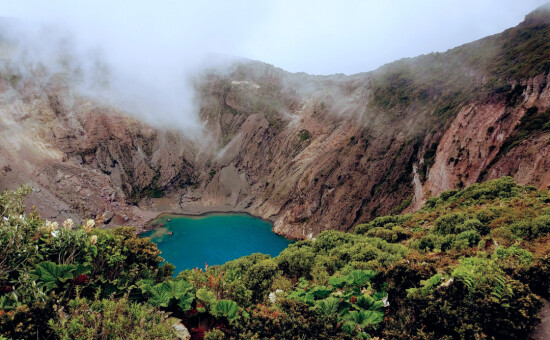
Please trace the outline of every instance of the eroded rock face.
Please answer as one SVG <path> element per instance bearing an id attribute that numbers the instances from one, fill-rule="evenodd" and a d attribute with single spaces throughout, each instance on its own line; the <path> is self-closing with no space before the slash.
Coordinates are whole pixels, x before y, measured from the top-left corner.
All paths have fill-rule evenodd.
<path id="1" fill-rule="evenodd" d="M 80 222 L 85 218 L 95 218 L 107 211 L 117 212 L 106 219 L 123 224 L 124 220 L 142 224 L 155 214 L 138 211 L 128 203 L 128 195 L 121 184 L 128 180 L 128 174 L 118 169 L 118 164 L 131 161 L 140 156 L 127 153 L 119 157 L 109 159 L 109 166 L 106 160 L 101 158 L 103 150 L 123 148 L 123 144 L 114 145 L 116 141 L 125 140 L 129 143 L 139 143 L 139 139 L 132 136 L 132 131 L 147 131 L 143 125 L 108 109 L 99 109 L 97 105 L 76 96 L 66 89 L 53 85 L 45 89 L 29 80 L 21 87 L 2 86 L 1 103 L 0 164 L 10 169 L 0 177 L 1 186 L 12 188 L 23 183 L 31 184 L 34 188 L 28 203 L 36 206 L 41 214 L 46 218 L 61 220 L 70 217 Z"/>
<path id="2" fill-rule="evenodd" d="M 503 100 L 489 100 L 484 103 L 474 103 L 463 108 L 445 132 L 439 143 L 434 163 L 429 172 L 429 176 L 421 188 L 421 197 L 415 204 L 415 208 L 420 208 L 426 197 L 437 196 L 444 191 L 469 185 L 475 182 L 507 176 L 513 176 L 518 183 L 534 185 L 542 189 L 550 186 L 550 163 L 548 159 L 550 148 L 550 132 L 538 124 L 526 139 L 521 139 L 511 148 L 506 148 L 518 133 L 522 119 L 527 120 L 531 109 L 534 116 L 550 109 L 550 75 L 540 75 L 515 85 L 521 98 L 513 105 L 509 105 Z"/>
<path id="3" fill-rule="evenodd" d="M 13 186 L 19 183 L 31 183 L 36 189 L 30 200 L 47 219 L 98 218 L 111 225 L 124 223 L 141 225 L 156 212 L 166 211 L 194 213 L 211 210 L 245 211 L 277 221 L 276 232 L 298 238 L 312 236 L 326 229 L 347 229 L 354 223 L 371 218 L 375 212 L 384 212 L 408 192 L 396 193 L 398 186 L 389 191 L 390 179 L 401 177 L 402 164 L 409 164 L 414 152 L 411 136 L 402 131 L 392 129 L 377 131 L 366 124 L 365 104 L 369 94 L 369 77 L 319 77 L 291 75 L 266 64 L 240 65 L 238 71 L 223 77 L 209 74 L 199 87 L 202 117 L 212 142 L 206 148 L 198 146 L 181 132 L 155 129 L 111 107 L 107 107 L 70 91 L 71 84 L 62 77 L 45 87 L 35 85 L 30 78 L 23 89 L 5 84 L 1 109 L 4 124 L 2 164 L 12 164 L 18 175 L 17 179 L 6 174 L 0 177 L 3 185 Z M 346 96 L 335 98 L 335 93 L 346 92 Z M 406 180 L 401 185 L 410 186 Z"/>

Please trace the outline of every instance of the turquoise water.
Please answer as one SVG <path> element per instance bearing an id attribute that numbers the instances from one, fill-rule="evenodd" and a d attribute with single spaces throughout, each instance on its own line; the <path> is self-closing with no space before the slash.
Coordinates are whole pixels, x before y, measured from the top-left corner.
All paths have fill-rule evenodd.
<path id="1" fill-rule="evenodd" d="M 152 238 L 162 252 L 161 256 L 169 262 L 176 266 L 176 272 L 186 269 L 199 268 L 204 268 L 205 264 L 212 265 L 221 264 L 234 259 L 254 253 L 262 253 L 276 256 L 292 242 L 272 232 L 272 224 L 261 219 L 243 214 L 212 214 L 198 217 L 165 215 L 156 220 L 155 224 L 163 223 L 165 227 L 158 227 L 154 230 L 141 234 L 141 236 Z M 170 231 L 174 235 L 169 235 Z"/>

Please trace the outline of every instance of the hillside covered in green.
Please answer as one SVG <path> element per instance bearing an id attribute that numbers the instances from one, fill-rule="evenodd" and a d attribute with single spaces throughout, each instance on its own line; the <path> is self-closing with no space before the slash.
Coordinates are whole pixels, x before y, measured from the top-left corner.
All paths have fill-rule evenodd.
<path id="1" fill-rule="evenodd" d="M 95 228 L 92 220 L 79 227 L 68 220 L 61 225 L 41 219 L 34 211 L 24 212 L 23 202 L 30 188 L 2 192 L 0 199 L 0 333 L 7 339 L 172 339 L 182 335 L 183 323 L 195 339 L 351 339 L 356 338 L 471 339 L 475 338 L 514 339 L 525 337 L 536 325 L 543 298 L 550 298 L 550 192 L 515 184 L 511 178 L 506 177 L 481 184 L 475 184 L 461 191 L 449 191 L 428 201 L 424 208 L 413 214 L 380 217 L 369 223 L 356 226 L 355 233 L 325 231 L 315 239 L 292 244 L 276 258 L 256 253 L 221 265 L 184 271 L 173 277 L 173 265 L 164 263 L 156 246 L 149 239 L 136 236 L 135 229 L 128 227 L 106 230 Z"/>
<path id="2" fill-rule="evenodd" d="M 519 80 L 524 80 L 550 72 L 550 41 L 549 37 L 550 17 L 550 10 L 544 6 L 528 14 L 522 23 L 501 33 L 478 40 L 449 50 L 443 53 L 432 53 L 412 58 L 405 58 L 388 64 L 373 72 L 373 84 L 374 96 L 371 105 L 385 112 L 393 113 L 398 118 L 409 109 L 417 107 L 431 108 L 433 112 L 428 121 L 434 124 L 445 122 L 449 117 L 453 117 L 462 106 L 473 99 L 484 100 L 488 98 L 503 97 L 509 106 L 517 105 L 525 88 L 524 83 L 517 87 L 511 85 Z M 426 124 L 424 128 L 431 128 L 431 124 Z"/>

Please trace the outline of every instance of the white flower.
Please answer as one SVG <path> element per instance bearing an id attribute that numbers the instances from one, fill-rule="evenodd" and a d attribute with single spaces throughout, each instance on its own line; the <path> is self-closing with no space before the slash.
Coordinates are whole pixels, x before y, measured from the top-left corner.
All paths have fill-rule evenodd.
<path id="1" fill-rule="evenodd" d="M 92 235 L 90 239 L 90 243 L 91 245 L 95 245 L 97 243 L 97 239 L 98 239 L 97 235 Z"/>
<path id="2" fill-rule="evenodd" d="M 45 225 L 47 230 L 51 232 L 54 231 L 56 231 L 58 228 L 58 224 L 59 223 L 46 220 L 46 224 Z"/>
<path id="3" fill-rule="evenodd" d="M 91 231 L 94 227 L 95 225 L 95 221 L 91 219 L 87 220 L 84 226 L 84 230 L 87 232 Z"/>
<path id="4" fill-rule="evenodd" d="M 384 305 L 384 307 L 388 307 L 390 304 L 388 300 L 388 297 L 387 296 L 383 298 L 382 301 Z"/>
<path id="5" fill-rule="evenodd" d="M 455 281 L 453 280 L 455 279 L 451 278 L 445 282 L 442 285 L 441 283 L 441 287 L 447 287 Z"/>
<path id="6" fill-rule="evenodd" d="M 73 221 L 72 219 L 69 219 L 65 220 L 62 224 L 65 229 L 71 229 L 73 225 Z"/>
<path id="7" fill-rule="evenodd" d="M 281 294 L 285 292 L 284 291 L 280 289 L 278 289 L 274 292 L 271 292 L 268 297 L 271 303 L 274 304 L 276 303 L 277 299 L 278 296 L 283 295 Z"/>
<path id="8" fill-rule="evenodd" d="M 57 237 L 57 236 L 59 232 L 59 230 L 53 230 L 52 232 L 51 230 L 51 234 L 53 237 Z"/>

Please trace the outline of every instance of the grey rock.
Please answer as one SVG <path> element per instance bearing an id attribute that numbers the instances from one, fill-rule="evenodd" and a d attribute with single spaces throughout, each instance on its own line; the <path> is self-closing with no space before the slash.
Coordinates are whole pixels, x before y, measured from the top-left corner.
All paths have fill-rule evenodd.
<path id="1" fill-rule="evenodd" d="M 175 329 L 177 338 L 180 339 L 184 339 L 186 340 L 191 338 L 191 336 L 187 328 L 182 324 L 178 322 L 179 323 L 174 324 L 173 327 Z"/>
<path id="2" fill-rule="evenodd" d="M 111 211 L 105 211 L 102 216 L 104 224 L 109 224 L 114 216 L 114 213 Z"/>

